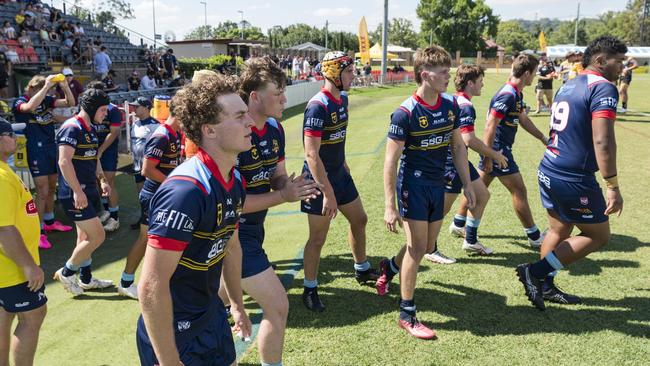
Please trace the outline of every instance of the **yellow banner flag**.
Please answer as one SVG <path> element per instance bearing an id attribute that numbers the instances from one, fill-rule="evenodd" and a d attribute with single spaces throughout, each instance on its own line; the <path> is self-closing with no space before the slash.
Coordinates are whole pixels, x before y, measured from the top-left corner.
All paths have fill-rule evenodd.
<path id="1" fill-rule="evenodd" d="M 359 49 L 361 61 L 363 65 L 370 61 L 370 54 L 369 50 L 370 48 L 369 43 L 369 39 L 365 17 L 362 17 L 359 26 L 358 41 L 359 39 Z"/>
<path id="2" fill-rule="evenodd" d="M 542 52 L 546 52 L 547 44 L 545 37 L 545 35 L 543 31 L 541 31 L 539 35 L 539 39 L 540 49 Z"/>

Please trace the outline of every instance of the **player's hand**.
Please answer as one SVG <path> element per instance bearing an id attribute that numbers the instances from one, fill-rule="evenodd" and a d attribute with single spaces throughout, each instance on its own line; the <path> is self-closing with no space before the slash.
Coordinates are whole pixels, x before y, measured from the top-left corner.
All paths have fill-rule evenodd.
<path id="1" fill-rule="evenodd" d="M 620 217 L 623 209 L 623 198 L 619 188 L 614 189 L 607 189 L 606 194 L 607 206 L 604 214 L 608 216 L 615 213 L 618 213 L 617 217 Z"/>
<path id="2" fill-rule="evenodd" d="M 48 75 L 45 80 L 46 87 L 49 88 L 50 88 L 56 84 L 55 82 L 51 82 L 53 81 L 51 80 L 57 76 L 56 74 L 51 74 L 53 75 Z"/>
<path id="3" fill-rule="evenodd" d="M 231 309 L 231 314 L 233 318 L 234 322 L 233 328 L 242 339 L 250 339 L 252 332 L 252 324 L 245 311 L 237 309 L 233 306 Z"/>
<path id="4" fill-rule="evenodd" d="M 103 181 L 100 183 L 102 191 L 102 195 L 103 197 L 107 197 L 110 196 L 111 192 L 111 188 L 109 184 L 105 181 Z"/>
<path id="5" fill-rule="evenodd" d="M 465 186 L 464 185 L 463 190 L 464 196 L 466 197 L 467 201 L 468 208 L 469 210 L 473 210 L 476 204 L 476 197 L 473 186 L 469 184 Z"/>
<path id="6" fill-rule="evenodd" d="M 304 173 L 295 179 L 295 173 L 292 173 L 289 177 L 284 187 L 280 191 L 281 196 L 285 202 L 291 202 L 314 199 L 320 194 L 319 188 L 319 184 L 312 180 L 307 178 L 308 173 Z"/>
<path id="7" fill-rule="evenodd" d="M 486 174 L 490 174 L 492 172 L 493 168 L 493 162 L 491 158 L 485 157 L 484 156 L 482 164 L 482 169 Z"/>
<path id="8" fill-rule="evenodd" d="M 326 192 L 323 197 L 323 202 L 322 215 L 331 218 L 329 219 L 333 219 L 336 217 L 337 213 L 337 204 L 335 196 L 333 192 L 328 194 Z"/>
<path id="9" fill-rule="evenodd" d="M 87 197 L 83 191 L 79 191 L 81 192 L 73 192 L 74 207 L 81 210 L 82 209 L 86 208 L 88 205 Z"/>
<path id="10" fill-rule="evenodd" d="M 398 232 L 397 225 L 399 225 L 399 227 L 403 227 L 402 219 L 397 211 L 396 207 L 386 207 L 384 217 L 385 224 L 387 228 L 390 232 L 396 233 Z"/>
<path id="11" fill-rule="evenodd" d="M 31 292 L 36 292 L 43 286 L 44 282 L 44 275 L 43 271 L 39 266 L 34 263 L 26 266 L 22 268 L 23 273 L 28 283 L 27 285 Z"/>
<path id="12" fill-rule="evenodd" d="M 495 151 L 496 155 L 495 153 L 494 161 L 496 162 L 500 169 L 504 169 L 507 168 L 508 164 L 508 159 L 499 151 Z"/>

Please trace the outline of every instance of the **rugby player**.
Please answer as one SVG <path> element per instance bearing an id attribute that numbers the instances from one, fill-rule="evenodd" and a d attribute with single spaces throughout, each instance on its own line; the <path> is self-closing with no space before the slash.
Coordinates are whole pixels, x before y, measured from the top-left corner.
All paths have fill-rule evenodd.
<path id="1" fill-rule="evenodd" d="M 318 294 L 317 281 L 321 250 L 324 246 L 331 222 L 340 210 L 349 223 L 349 240 L 354 260 L 355 277 L 359 284 L 377 280 L 378 275 L 367 260 L 366 251 L 366 231 L 367 217 L 347 164 L 345 154 L 345 145 L 348 120 L 348 91 L 354 78 L 354 61 L 339 50 L 326 53 L 321 63 L 321 71 L 325 79 L 325 86 L 308 103 L 304 113 L 303 132 L 303 140 L 305 152 L 305 161 L 303 172 L 320 185 L 322 194 L 311 200 L 301 202 L 301 211 L 308 214 L 309 230 L 309 237 L 304 249 L 304 288 L 302 297 L 304 305 L 310 310 L 320 312 L 324 311 L 325 307 Z"/>
<path id="2" fill-rule="evenodd" d="M 137 346 L 142 365 L 234 365 L 236 355 L 231 329 L 227 320 L 226 310 L 218 294 L 222 271 L 234 321 L 244 337 L 250 336 L 251 324 L 244 310 L 241 285 L 241 248 L 238 236 L 238 222 L 245 198 L 245 184 L 235 167 L 238 154 L 251 149 L 251 128 L 254 124 L 246 105 L 237 94 L 238 87 L 233 79 L 222 76 L 207 76 L 199 82 L 192 82 L 177 92 L 173 99 L 175 117 L 179 119 L 184 133 L 200 147 L 197 154 L 177 167 L 157 190 L 151 200 L 148 241 L 138 290 L 142 313 L 137 326 Z"/>
<path id="3" fill-rule="evenodd" d="M 58 198 L 66 214 L 75 224 L 77 231 L 77 237 L 75 249 L 63 267 L 55 272 L 54 279 L 62 283 L 65 289 L 75 296 L 83 294 L 84 290 L 99 289 L 112 286 L 112 281 L 94 278 L 91 273 L 92 253 L 104 242 L 105 233 L 96 211 L 100 204 L 100 196 L 97 185 L 99 179 L 102 196 L 110 195 L 110 187 L 97 160 L 98 140 L 92 124 L 102 122 L 106 116 L 110 98 L 103 90 L 89 89 L 80 95 L 79 102 L 80 110 L 75 116 L 63 123 L 56 136 L 59 149 L 59 177 Z M 79 272 L 79 282 L 75 276 Z"/>
<path id="4" fill-rule="evenodd" d="M 281 365 L 284 336 L 288 311 L 288 301 L 284 287 L 275 273 L 262 246 L 265 238 L 264 223 L 268 208 L 284 203 L 314 198 L 318 191 L 316 182 L 305 179 L 306 173 L 294 179 L 294 174 L 288 176 L 285 165 L 285 137 L 283 128 L 278 121 L 282 116 L 286 99 L 284 92 L 286 79 L 284 72 L 268 57 L 249 59 L 240 78 L 240 95 L 243 101 L 247 103 L 249 112 L 255 123 L 252 129 L 252 148 L 248 151 L 239 154 L 237 168 L 244 177 L 246 184 L 246 200 L 240 220 L 239 234 L 242 250 L 242 289 L 261 305 L 263 313 L 258 335 L 258 346 L 262 365 Z"/>
<path id="5" fill-rule="evenodd" d="M 545 300 L 562 304 L 574 304 L 582 302 L 579 297 L 565 293 L 554 285 L 554 276 L 558 270 L 583 258 L 607 244 L 611 235 L 608 216 L 622 211 L 623 201 L 617 178 L 616 143 L 614 130 L 618 93 L 614 83 L 622 72 L 627 48 L 623 42 L 610 36 L 596 38 L 585 50 L 583 61 L 584 70 L 580 75 L 563 85 L 556 94 L 552 110 L 549 142 L 538 169 L 538 179 L 542 203 L 548 212 L 549 230 L 543 242 L 540 255 L 542 259 L 532 264 L 521 264 L 515 270 L 531 303 L 540 310 L 545 310 Z M 605 198 L 595 176 L 595 171 L 600 171 L 606 187 Z M 578 235 L 570 236 L 575 226 L 580 230 Z"/>
<path id="6" fill-rule="evenodd" d="M 139 202 L 141 210 L 140 217 L 141 218 L 139 235 L 128 253 L 126 262 L 117 291 L 119 295 L 137 299 L 137 287 L 135 283 L 135 273 L 144 255 L 146 249 L 150 202 L 154 194 L 160 185 L 171 172 L 175 168 L 180 164 L 181 136 L 180 123 L 174 116 L 173 111 L 174 105 L 170 102 L 170 117 L 151 134 L 145 143 L 141 174 L 146 179 L 139 193 Z"/>
<path id="7" fill-rule="evenodd" d="M 10 156 L 15 153 L 17 146 L 15 134 L 10 123 L 0 117 L 0 190 L 3 194 L 3 208 L 0 213 L 0 365 L 9 365 L 11 349 L 13 366 L 32 365 L 37 347 L 40 328 L 45 317 L 47 299 L 45 292 L 43 271 L 39 266 L 40 261 L 38 249 L 39 229 L 39 218 L 31 193 L 7 163 Z M 18 321 L 14 329 L 13 324 L 15 317 Z"/>
<path id="8" fill-rule="evenodd" d="M 628 106 L 628 90 L 632 80 L 632 76 L 633 70 L 639 66 L 637 60 L 630 56 L 624 62 L 624 67 L 622 71 L 618 80 L 619 84 L 619 90 L 621 104 L 620 113 L 626 113 Z"/>
<path id="9" fill-rule="evenodd" d="M 530 246 L 534 248 L 540 248 L 543 239 L 543 235 L 535 224 L 527 197 L 527 192 L 523 179 L 513 155 L 512 148 L 519 125 L 546 146 L 548 140 L 547 136 L 538 129 L 527 115 L 522 92 L 525 87 L 531 85 L 535 77 L 538 61 L 533 55 L 521 54 L 515 58 L 508 82 L 495 94 L 490 103 L 490 108 L 484 132 L 483 140 L 486 146 L 491 146 L 493 150 L 500 151 L 508 160 L 508 166 L 503 168 L 489 156 L 482 156 L 479 165 L 480 174 L 487 188 L 496 177 L 506 187 L 512 196 L 513 207 L 517 216 L 522 224 Z M 464 199 L 449 228 L 450 232 L 458 236 L 463 236 L 467 212 L 466 204 Z"/>
<path id="10" fill-rule="evenodd" d="M 55 139 L 55 121 L 50 110 L 54 108 L 75 106 L 75 100 L 68 84 L 65 80 L 58 82 L 65 95 L 65 99 L 58 99 L 47 94 L 57 83 L 51 80 L 57 75 L 51 75 L 47 77 L 36 75 L 29 82 L 25 90 L 25 94 L 15 100 L 12 110 L 16 123 L 26 123 L 25 133 L 28 164 L 36 187 L 36 205 L 42 225 L 42 230 L 39 241 L 39 248 L 48 249 L 52 247 L 45 233 L 55 231 L 66 232 L 72 230 L 71 226 L 64 225 L 54 218 L 54 195 L 56 190 L 57 176 L 57 149 Z"/>
<path id="11" fill-rule="evenodd" d="M 456 90 L 456 99 L 459 106 L 459 127 L 463 141 L 465 145 L 483 156 L 490 156 L 502 168 L 507 168 L 507 160 L 501 153 L 486 146 L 474 133 L 476 113 L 471 100 L 474 96 L 480 96 L 483 85 L 484 69 L 478 65 L 462 64 L 457 70 L 454 81 Z M 492 253 L 491 249 L 484 246 L 478 239 L 477 234 L 483 212 L 490 195 L 473 164 L 468 161 L 470 176 L 476 197 L 475 207 L 469 211 L 462 248 L 469 253 L 488 255 Z M 445 169 L 446 183 L 443 216 L 446 216 L 457 197 L 461 193 L 462 183 L 454 165 L 452 150 L 448 151 Z M 438 264 L 454 264 L 456 260 L 441 253 L 438 247 L 434 244 L 434 248 L 429 248 L 424 258 Z"/>
<path id="12" fill-rule="evenodd" d="M 384 169 L 385 212 L 384 219 L 386 227 L 392 232 L 397 232 L 397 226 L 404 225 L 407 243 L 392 260 L 384 259 L 380 264 L 381 277 L 375 283 L 379 295 L 386 295 L 391 278 L 400 270 L 400 313 L 398 323 L 409 335 L 422 339 L 436 338 L 436 332 L 423 324 L 417 319 L 414 297 L 418 267 L 428 247 L 432 247 L 436 241 L 441 225 L 443 216 L 445 185 L 445 166 L 450 143 L 454 162 L 470 208 L 474 208 L 475 196 L 470 176 L 466 148 L 459 129 L 459 111 L 455 98 L 445 93 L 450 77 L 451 56 L 440 46 L 431 46 L 417 52 L 414 59 L 414 69 L 417 86 L 415 93 L 401 104 L 392 115 L 387 142 Z M 398 174 L 396 167 L 401 155 L 401 164 Z M 399 213 L 396 207 L 396 193 L 399 206 Z"/>

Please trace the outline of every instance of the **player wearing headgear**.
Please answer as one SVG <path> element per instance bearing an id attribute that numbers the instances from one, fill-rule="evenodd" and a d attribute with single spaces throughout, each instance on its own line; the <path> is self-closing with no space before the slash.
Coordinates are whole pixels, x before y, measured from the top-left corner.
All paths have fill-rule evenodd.
<path id="1" fill-rule="evenodd" d="M 550 139 L 538 169 L 538 179 L 542 202 L 548 213 L 549 229 L 543 242 L 540 255 L 542 259 L 532 264 L 520 264 L 516 270 L 528 298 L 534 306 L 541 310 L 545 309 L 545 300 L 562 304 L 580 304 L 580 298 L 563 292 L 554 285 L 554 275 L 562 268 L 583 258 L 607 244 L 611 234 L 608 215 L 622 212 L 623 199 L 618 185 L 614 126 L 618 96 L 614 83 L 620 74 L 627 49 L 623 42 L 610 36 L 596 38 L 585 50 L 583 62 L 584 72 L 561 87 L 556 94 L 552 109 L 550 125 Z M 605 199 L 594 175 L 599 169 L 607 189 Z M 574 227 L 579 228 L 579 235 L 571 236 Z"/>
<path id="2" fill-rule="evenodd" d="M 249 112 L 255 123 L 252 129 L 252 149 L 239 154 L 237 168 L 242 174 L 246 182 L 246 200 L 240 220 L 239 234 L 242 250 L 242 289 L 262 307 L 263 315 L 259 330 L 258 347 L 262 365 L 281 365 L 284 336 L 288 311 L 288 301 L 284 287 L 275 273 L 262 246 L 265 238 L 264 224 L 268 208 L 284 203 L 313 198 L 318 191 L 316 182 L 306 179 L 306 173 L 296 178 L 294 174 L 288 176 L 285 165 L 285 135 L 279 120 L 282 116 L 286 99 L 284 92 L 286 79 L 284 72 L 268 57 L 249 59 L 240 77 L 241 84 L 239 93 L 243 101 L 247 103 Z"/>
<path id="3" fill-rule="evenodd" d="M 57 231 L 67 232 L 73 228 L 55 220 L 54 213 L 54 195 L 56 190 L 57 176 L 57 149 L 55 139 L 55 121 L 50 110 L 59 107 L 71 107 L 75 106 L 75 100 L 68 84 L 64 79 L 58 83 L 64 92 L 66 99 L 57 99 L 47 94 L 57 84 L 56 79 L 57 75 L 51 75 L 47 77 L 36 75 L 29 82 L 25 89 L 25 94 L 15 100 L 12 110 L 16 123 L 26 123 L 25 133 L 28 165 L 36 187 L 36 204 L 42 224 L 42 230 L 39 243 L 39 248 L 48 249 L 53 245 L 47 240 L 46 232 Z"/>
<path id="4" fill-rule="evenodd" d="M 305 152 L 305 162 L 303 170 L 320 185 L 322 194 L 314 199 L 301 202 L 301 211 L 308 214 L 309 230 L 309 237 L 304 250 L 304 289 L 302 297 L 304 305 L 310 310 L 321 312 L 326 309 L 317 292 L 317 279 L 321 250 L 325 243 L 331 220 L 335 218 L 339 209 L 349 222 L 349 238 L 354 260 L 355 278 L 360 283 L 377 280 L 377 274 L 368 261 L 366 254 L 366 232 L 367 216 L 346 162 L 345 151 L 346 132 L 348 121 L 348 97 L 347 93 L 354 78 L 354 69 L 353 60 L 340 51 L 326 53 L 321 63 L 321 72 L 325 79 L 325 86 L 308 103 L 304 113 L 303 130 L 303 141 Z"/>
<path id="5" fill-rule="evenodd" d="M 513 62 L 511 74 L 508 81 L 492 98 L 484 132 L 483 140 L 486 146 L 491 146 L 493 150 L 501 152 L 508 160 L 508 167 L 502 167 L 490 157 L 482 156 L 479 164 L 480 176 L 488 188 L 496 176 L 512 195 L 513 208 L 522 225 L 527 236 L 529 245 L 534 248 L 540 248 L 543 239 L 543 235 L 536 225 L 527 198 L 527 192 L 523 179 L 513 155 L 512 148 L 519 125 L 545 145 L 548 140 L 547 136 L 538 129 L 527 115 L 523 97 L 523 89 L 527 86 L 531 85 L 536 75 L 538 61 L 533 55 L 521 54 Z M 464 200 L 448 230 L 453 234 L 463 237 L 467 211 L 466 204 Z"/>
<path id="6" fill-rule="evenodd" d="M 400 269 L 400 311 L 398 326 L 406 330 L 409 335 L 422 339 L 436 338 L 436 332 L 417 320 L 414 295 L 419 264 L 428 249 L 434 246 L 442 223 L 445 186 L 445 167 L 450 143 L 452 151 L 453 162 L 462 183 L 464 193 L 468 200 L 470 208 L 474 208 L 475 196 L 469 172 L 467 153 L 459 128 L 459 109 L 455 98 L 444 93 L 449 82 L 451 61 L 449 53 L 441 47 L 433 45 L 417 52 L 414 59 L 414 70 L 417 88 L 414 94 L 403 102 L 392 115 L 388 135 L 384 167 L 385 223 L 389 231 L 397 233 L 397 226 L 404 225 L 407 243 L 391 260 L 385 259 L 380 263 L 381 276 L 376 282 L 377 294 L 386 295 L 390 282 Z M 402 160 L 397 173 L 398 160 Z M 396 193 L 399 210 L 396 206 Z"/>
<path id="7" fill-rule="evenodd" d="M 620 113 L 626 113 L 628 106 L 628 90 L 631 83 L 632 79 L 633 70 L 639 67 L 637 60 L 630 56 L 629 55 L 623 64 L 624 67 L 622 71 L 618 80 L 619 84 L 619 91 L 621 103 Z"/>
<path id="8" fill-rule="evenodd" d="M 96 89 L 87 89 L 79 98 L 79 113 L 62 124 L 56 136 L 59 149 L 59 179 L 58 198 L 66 214 L 75 224 L 77 231 L 77 239 L 75 249 L 63 267 L 55 272 L 54 278 L 63 284 L 64 288 L 75 296 L 82 294 L 85 290 L 112 287 L 112 281 L 96 279 L 91 274 L 92 253 L 104 242 L 105 232 L 96 213 L 101 200 L 96 181 L 100 181 L 102 195 L 106 196 L 110 194 L 110 187 L 104 176 L 102 168 L 97 159 L 98 139 L 92 124 L 102 122 L 106 115 L 110 99 L 104 91 Z M 79 282 L 75 276 L 79 272 Z"/>
<path id="9" fill-rule="evenodd" d="M 138 321 L 136 341 L 141 365 L 229 365 L 235 363 L 236 355 L 232 334 L 223 303 L 218 295 L 223 269 L 223 281 L 229 297 L 233 319 L 244 337 L 250 336 L 252 326 L 244 310 L 241 285 L 241 248 L 238 236 L 238 221 L 245 199 L 245 184 L 235 167 L 238 154 L 251 149 L 251 128 L 254 123 L 250 116 L 246 105 L 237 94 L 238 87 L 234 79 L 223 76 L 211 76 L 184 86 L 173 98 L 175 116 L 181 123 L 184 133 L 200 147 L 197 154 L 177 167 L 158 189 L 151 200 L 148 241 L 138 289 L 142 315 Z"/>
<path id="10" fill-rule="evenodd" d="M 478 65 L 464 64 L 458 67 L 455 77 L 456 98 L 459 108 L 459 127 L 464 144 L 481 155 L 490 157 L 503 168 L 507 167 L 507 159 L 501 153 L 486 146 L 474 133 L 476 113 L 471 100 L 474 96 L 480 96 L 483 85 L 484 69 Z M 462 248 L 469 253 L 484 255 L 488 255 L 492 253 L 491 249 L 484 246 L 478 239 L 478 230 L 484 209 L 489 199 L 490 195 L 473 164 L 469 162 L 469 168 L 470 176 L 476 197 L 475 207 L 469 211 Z M 446 216 L 457 197 L 461 193 L 462 183 L 454 165 L 452 150 L 448 150 L 445 172 L 446 181 L 443 217 Z M 455 259 L 446 256 L 440 252 L 438 247 L 434 244 L 434 248 L 428 248 L 425 258 L 435 263 L 446 264 L 455 263 Z"/>

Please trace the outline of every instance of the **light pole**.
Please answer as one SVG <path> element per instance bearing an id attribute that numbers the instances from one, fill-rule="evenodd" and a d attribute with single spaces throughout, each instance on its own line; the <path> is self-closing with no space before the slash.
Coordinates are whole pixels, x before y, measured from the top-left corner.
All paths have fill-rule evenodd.
<path id="1" fill-rule="evenodd" d="M 156 31 L 155 6 L 155 0 L 152 0 L 153 17 L 153 21 L 154 41 L 154 53 L 156 49 Z"/>
<path id="2" fill-rule="evenodd" d="M 204 1 L 199 2 L 204 5 L 204 24 L 206 27 L 207 29 L 207 3 Z"/>
<path id="3" fill-rule="evenodd" d="M 238 14 L 239 12 L 241 16 L 241 21 L 240 26 L 241 30 L 241 34 L 240 38 L 243 39 L 244 39 L 244 12 L 242 10 L 238 10 Z"/>

